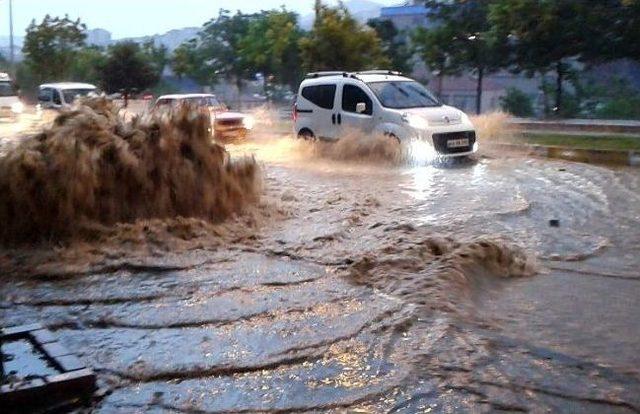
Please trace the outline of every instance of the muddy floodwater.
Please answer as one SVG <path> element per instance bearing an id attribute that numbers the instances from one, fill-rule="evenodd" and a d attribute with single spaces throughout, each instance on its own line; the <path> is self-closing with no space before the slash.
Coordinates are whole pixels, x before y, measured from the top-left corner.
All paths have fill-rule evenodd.
<path id="1" fill-rule="evenodd" d="M 317 412 L 398 413 L 523 412 L 640 413 L 640 173 L 635 170 L 482 153 L 469 162 L 433 163 L 416 154 L 389 162 L 374 156 L 357 157 L 289 138 L 256 137 L 247 143 L 227 146 L 232 156 L 253 155 L 263 168 L 265 197 L 262 218 L 249 233 L 212 245 L 202 233 L 177 249 L 156 249 L 147 255 L 105 257 L 77 270 L 32 273 L 28 278 L 12 272 L 0 280 L 0 318 L 3 326 L 40 321 L 54 331 L 62 343 L 98 372 L 101 391 L 92 408 L 96 412 Z M 20 250 L 4 253 L 1 264 L 20 260 Z"/>

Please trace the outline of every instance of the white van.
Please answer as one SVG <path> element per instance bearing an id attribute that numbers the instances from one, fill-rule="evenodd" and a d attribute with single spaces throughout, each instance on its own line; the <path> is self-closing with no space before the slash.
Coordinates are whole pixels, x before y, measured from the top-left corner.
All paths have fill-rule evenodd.
<path id="1" fill-rule="evenodd" d="M 308 74 L 300 86 L 294 109 L 295 131 L 300 138 L 317 138 L 336 141 L 341 135 L 350 130 L 356 130 L 366 134 L 382 134 L 401 141 L 415 139 L 428 141 L 439 155 L 445 157 L 467 156 L 477 151 L 475 128 L 466 114 L 455 108 L 444 105 L 419 83 L 396 72 L 386 71 L 366 71 L 353 73 L 343 72 L 320 72 Z"/>
<path id="2" fill-rule="evenodd" d="M 91 84 L 86 83 L 66 82 L 62 82 L 58 83 L 51 83 L 39 85 L 38 97 L 39 109 L 61 109 L 72 105 L 76 98 L 93 94 L 97 95 L 98 91 L 97 87 Z"/>
<path id="3" fill-rule="evenodd" d="M 17 120 L 19 115 L 24 111 L 24 106 L 19 97 L 18 92 L 10 76 L 6 73 L 0 73 L 0 117 L 5 118 L 12 118 L 13 120 Z"/>

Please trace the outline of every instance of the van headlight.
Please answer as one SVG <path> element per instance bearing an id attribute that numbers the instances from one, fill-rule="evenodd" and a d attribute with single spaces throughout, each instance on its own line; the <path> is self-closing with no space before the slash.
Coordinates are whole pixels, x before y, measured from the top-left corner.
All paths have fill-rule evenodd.
<path id="1" fill-rule="evenodd" d="M 402 115 L 402 120 L 410 126 L 411 128 L 423 130 L 428 128 L 430 126 L 429 125 L 428 121 L 424 118 L 420 116 L 408 114 L 407 115 L 406 113 Z"/>
<path id="2" fill-rule="evenodd" d="M 254 118 L 251 116 L 245 116 L 243 119 L 243 125 L 245 129 L 250 130 L 254 128 L 255 122 Z"/>
<path id="3" fill-rule="evenodd" d="M 16 102 L 11 105 L 11 111 L 16 114 L 21 114 L 24 110 L 24 104 L 21 102 Z"/>

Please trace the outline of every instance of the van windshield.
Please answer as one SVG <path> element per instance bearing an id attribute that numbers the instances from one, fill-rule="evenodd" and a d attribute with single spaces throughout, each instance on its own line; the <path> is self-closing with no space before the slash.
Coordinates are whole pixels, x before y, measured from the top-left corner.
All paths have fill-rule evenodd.
<path id="1" fill-rule="evenodd" d="M 96 93 L 96 89 L 82 88 L 84 89 L 68 89 L 62 90 L 62 92 L 64 96 L 64 101 L 69 104 L 73 102 L 76 98 L 89 95 L 91 93 Z"/>
<path id="2" fill-rule="evenodd" d="M 380 101 L 383 106 L 392 109 L 403 109 L 425 107 L 434 107 L 442 105 L 435 96 L 434 96 L 423 86 L 419 83 L 414 81 L 383 81 L 381 82 L 371 82 L 367 84 Z"/>
<path id="3" fill-rule="evenodd" d="M 13 84 L 10 82 L 0 82 L 0 97 L 3 97 L 16 96 L 17 94 Z"/>

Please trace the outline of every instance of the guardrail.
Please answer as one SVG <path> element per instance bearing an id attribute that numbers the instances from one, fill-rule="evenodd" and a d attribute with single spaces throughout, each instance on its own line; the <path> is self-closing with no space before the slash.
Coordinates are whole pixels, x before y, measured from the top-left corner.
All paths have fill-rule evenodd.
<path id="1" fill-rule="evenodd" d="M 640 121 L 630 120 L 598 120 L 578 119 L 556 120 L 538 120 L 522 118 L 511 118 L 507 123 L 522 130 L 533 131 L 568 132 L 614 133 L 621 134 L 635 134 L 640 135 Z"/>

